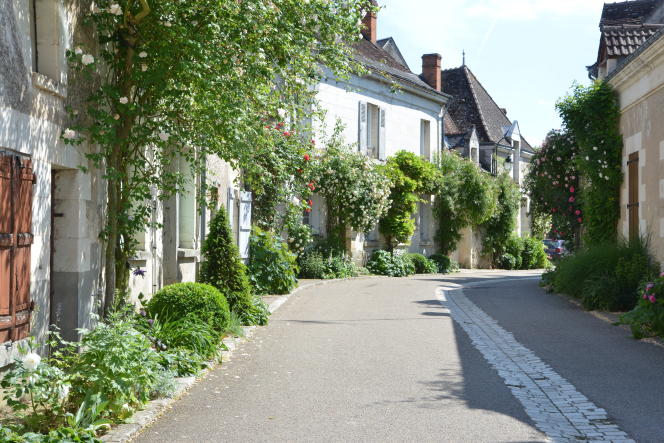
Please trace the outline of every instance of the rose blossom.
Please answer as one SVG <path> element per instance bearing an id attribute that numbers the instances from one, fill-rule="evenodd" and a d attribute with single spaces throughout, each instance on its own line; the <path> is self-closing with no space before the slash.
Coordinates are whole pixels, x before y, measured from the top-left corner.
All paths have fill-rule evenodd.
<path id="1" fill-rule="evenodd" d="M 41 361 L 41 357 L 38 354 L 34 353 L 28 353 L 23 359 L 23 364 L 26 369 L 30 371 L 32 371 L 36 369 L 39 365 Z"/>
<path id="2" fill-rule="evenodd" d="M 94 63 L 94 58 L 93 56 L 89 54 L 86 54 L 82 56 L 81 62 L 86 66 Z"/>

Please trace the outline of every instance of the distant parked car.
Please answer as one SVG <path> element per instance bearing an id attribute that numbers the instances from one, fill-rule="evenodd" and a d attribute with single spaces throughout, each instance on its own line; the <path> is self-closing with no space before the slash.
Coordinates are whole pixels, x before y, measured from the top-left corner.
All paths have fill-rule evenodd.
<path id="1" fill-rule="evenodd" d="M 543 242 L 545 247 L 545 251 L 549 259 L 552 260 L 558 259 L 562 257 L 567 254 L 567 250 L 564 245 L 565 241 L 563 240 L 545 239 Z"/>

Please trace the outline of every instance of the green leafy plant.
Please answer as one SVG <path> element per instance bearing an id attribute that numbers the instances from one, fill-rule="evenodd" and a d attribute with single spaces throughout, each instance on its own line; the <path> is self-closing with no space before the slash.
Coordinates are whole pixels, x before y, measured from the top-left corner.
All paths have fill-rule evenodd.
<path id="1" fill-rule="evenodd" d="M 639 299 L 637 304 L 633 310 L 621 316 L 620 323 L 630 325 L 633 336 L 638 339 L 655 336 L 661 337 L 664 336 L 664 307 L 662 303 L 664 300 L 664 272 L 657 277 L 644 280 L 638 288 Z"/>
<path id="2" fill-rule="evenodd" d="M 347 232 L 350 227 L 359 232 L 369 232 L 374 228 L 389 206 L 389 190 L 390 182 L 373 161 L 353 147 L 345 144 L 341 126 L 337 125 L 334 132 L 326 142 L 325 149 L 316 153 L 312 174 L 317 184 L 316 190 L 325 200 L 327 219 L 326 231 L 330 241 L 335 242 L 338 248 L 345 250 Z"/>
<path id="3" fill-rule="evenodd" d="M 239 252 L 232 238 L 232 234 L 225 209 L 221 206 L 210 223 L 210 231 L 205 240 L 202 247 L 203 260 L 199 277 L 201 282 L 215 287 L 223 294 L 228 302 L 230 309 L 238 313 L 244 324 L 250 325 L 254 324 L 263 325 L 267 323 L 267 316 L 263 307 L 253 296 L 245 265 L 240 258 Z"/>
<path id="4" fill-rule="evenodd" d="M 289 251 L 287 244 L 271 232 L 263 230 L 254 226 L 250 240 L 250 258 L 248 266 L 250 281 L 257 294 L 288 294 L 297 284 L 297 270 L 296 256 Z"/>
<path id="5" fill-rule="evenodd" d="M 409 253 L 408 257 L 413 264 L 415 268 L 415 274 L 429 274 L 438 272 L 438 264 L 434 261 L 426 258 L 424 255 L 416 253 Z"/>
<path id="6" fill-rule="evenodd" d="M 220 336 L 226 329 L 230 315 L 228 304 L 223 294 L 213 286 L 199 283 L 177 283 L 165 287 L 155 293 L 147 305 L 147 309 L 151 317 L 156 317 L 163 322 L 168 322 L 180 320 L 190 316 L 195 316 L 203 323 L 209 325 Z"/>
<path id="7" fill-rule="evenodd" d="M 417 203 L 423 201 L 420 195 L 433 193 L 437 183 L 438 171 L 435 166 L 421 157 L 409 151 L 400 151 L 388 159 L 384 169 L 386 175 L 390 180 L 389 206 L 379 223 L 379 230 L 386 240 L 388 252 L 401 243 L 409 244 L 415 229 L 415 222 L 413 218 L 417 208 Z"/>
<path id="8" fill-rule="evenodd" d="M 436 263 L 438 268 L 438 272 L 444 274 L 456 272 L 459 270 L 459 264 L 454 260 L 445 255 L 437 253 L 439 254 L 434 254 L 429 257 L 430 260 Z"/>
<path id="9" fill-rule="evenodd" d="M 346 253 L 332 246 L 327 241 L 310 246 L 298 258 L 298 262 L 301 278 L 324 279 L 329 279 L 355 277 L 360 273 L 358 267 Z"/>
<path id="10" fill-rule="evenodd" d="M 513 232 L 505 243 L 504 248 L 505 254 L 510 255 L 515 259 L 513 266 L 505 269 L 522 269 L 523 258 L 522 257 L 525 247 L 524 240 L 514 233 Z"/>
<path id="11" fill-rule="evenodd" d="M 578 146 L 578 154 L 573 160 L 583 180 L 583 210 L 584 240 L 587 247 L 617 240 L 617 224 L 620 214 L 619 204 L 620 200 L 619 192 L 623 177 L 622 166 L 623 144 L 619 124 L 621 114 L 617 94 L 607 82 L 599 80 L 586 87 L 576 86 L 571 93 L 558 102 L 556 106 L 566 128 L 574 137 Z"/>
<path id="12" fill-rule="evenodd" d="M 198 374 L 206 365 L 206 360 L 194 351 L 184 348 L 170 348 L 165 351 L 159 353 L 159 362 L 162 367 L 171 371 L 180 377 L 190 376 Z"/>
<path id="13" fill-rule="evenodd" d="M 512 234 L 516 227 L 516 222 L 520 205 L 521 197 L 519 188 L 512 180 L 510 176 L 506 174 L 501 174 L 496 178 L 497 202 L 496 209 L 491 217 L 485 222 L 481 226 L 483 233 L 483 252 L 493 258 L 494 264 L 498 264 L 495 260 L 502 255 L 511 252 L 507 250 Z M 517 269 L 520 256 L 519 252 L 519 256 L 512 254 L 517 261 Z"/>
<path id="14" fill-rule="evenodd" d="M 438 227 L 434 238 L 439 245 L 439 252 L 445 255 L 452 253 L 456 248 L 461 236 L 461 231 L 468 226 L 476 227 L 487 221 L 495 212 L 497 199 L 495 186 L 490 175 L 481 171 L 479 167 L 469 160 L 462 158 L 457 152 L 443 151 L 438 160 L 439 177 L 433 211 Z"/>
<path id="15" fill-rule="evenodd" d="M 526 237 L 522 239 L 523 245 L 523 249 L 521 255 L 521 269 L 543 269 L 550 266 L 545 250 L 543 242 L 541 239 L 534 237 Z"/>
<path id="16" fill-rule="evenodd" d="M 369 271 L 374 274 L 395 277 L 402 277 L 411 275 L 415 273 L 415 267 L 413 263 L 406 254 L 398 253 L 392 253 L 388 251 L 380 250 L 376 250 L 372 255 L 366 266 Z"/>

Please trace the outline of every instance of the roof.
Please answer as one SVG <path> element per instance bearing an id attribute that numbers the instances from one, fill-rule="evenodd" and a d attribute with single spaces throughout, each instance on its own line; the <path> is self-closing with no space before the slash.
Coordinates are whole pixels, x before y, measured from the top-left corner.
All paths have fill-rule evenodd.
<path id="1" fill-rule="evenodd" d="M 408 69 L 409 69 L 408 65 L 405 59 L 401 53 L 392 36 L 384 39 L 379 39 L 376 44 L 381 48 L 385 50 L 390 56 L 401 64 Z"/>
<path id="2" fill-rule="evenodd" d="M 450 94 L 453 98 L 448 105 L 448 111 L 460 132 L 469 132 L 473 125 L 476 127 L 480 143 L 498 143 L 504 138 L 505 130 L 513 124 L 466 65 L 460 67 L 443 71 L 443 92 Z M 521 147 L 526 151 L 533 152 L 533 147 L 521 136 Z"/>
<path id="3" fill-rule="evenodd" d="M 606 56 L 612 58 L 628 56 L 638 49 L 646 40 L 654 35 L 660 28 L 664 27 L 662 24 L 636 25 L 625 24 L 617 26 L 604 26 L 602 33 L 602 42 L 606 49 Z"/>
<path id="4" fill-rule="evenodd" d="M 640 24 L 647 23 L 648 18 L 655 12 L 658 6 L 662 5 L 662 0 L 633 0 L 614 3 L 608 3 L 604 5 L 600 22 L 600 27 L 627 24 Z"/>
<path id="5" fill-rule="evenodd" d="M 363 39 L 353 45 L 355 52 L 355 59 L 369 70 L 380 75 L 387 75 L 394 81 L 402 85 L 415 88 L 435 97 L 439 100 L 446 98 L 446 94 L 439 92 L 430 86 L 420 78 L 420 76 L 414 73 L 406 66 L 384 49 L 368 40 Z M 396 44 L 393 44 L 397 51 Z M 388 40 L 384 38 L 382 41 Z"/>
<path id="6" fill-rule="evenodd" d="M 447 135 L 466 133 L 461 131 L 460 130 L 457 125 L 454 121 L 449 114 L 445 114 L 443 121 L 444 125 L 444 131 Z"/>
<path id="7" fill-rule="evenodd" d="M 647 40 L 636 50 L 630 55 L 622 60 L 622 61 L 606 78 L 607 81 L 619 73 L 624 68 L 628 65 L 636 58 L 653 44 L 660 39 L 664 38 L 664 27 L 661 27 L 656 33 Z"/>

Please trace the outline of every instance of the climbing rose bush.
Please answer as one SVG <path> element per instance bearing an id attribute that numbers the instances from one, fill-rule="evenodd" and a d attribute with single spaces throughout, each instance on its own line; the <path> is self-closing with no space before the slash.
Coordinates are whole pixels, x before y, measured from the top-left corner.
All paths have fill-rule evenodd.
<path id="1" fill-rule="evenodd" d="M 622 323 L 630 325 L 632 333 L 636 339 L 653 336 L 664 337 L 664 271 L 658 277 L 652 281 L 647 281 L 642 284 L 640 290 L 640 298 L 636 307 L 628 313 L 623 315 L 620 320 Z"/>

